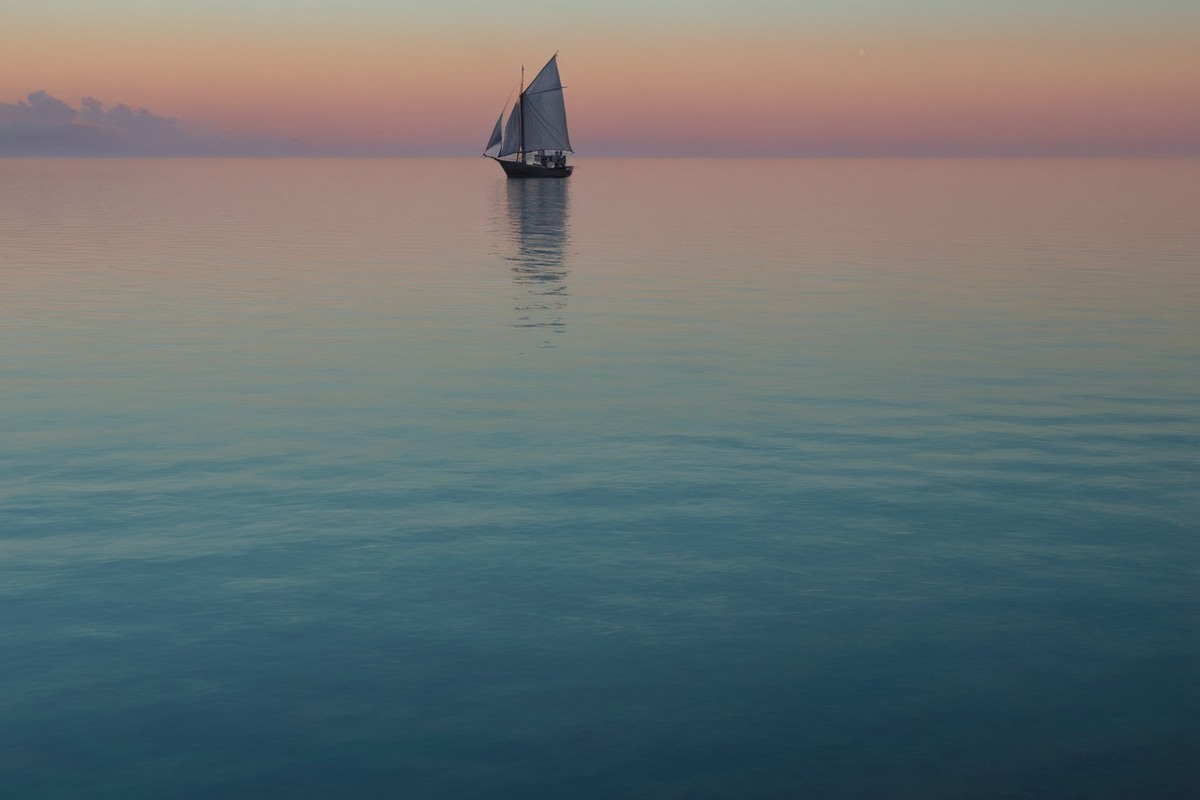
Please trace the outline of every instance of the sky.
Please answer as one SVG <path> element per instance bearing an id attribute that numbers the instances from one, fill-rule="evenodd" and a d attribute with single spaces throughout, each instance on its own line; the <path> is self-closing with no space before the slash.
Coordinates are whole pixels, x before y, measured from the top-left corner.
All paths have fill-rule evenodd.
<path id="1" fill-rule="evenodd" d="M 575 151 L 588 156 L 1200 155 L 1200 4 L 1194 0 L 734 0 L 606 0 L 602 3 L 362 0 L 213 0 L 187 4 L 164 0 L 0 0 L 0 154 L 61 153 L 143 154 L 477 155 L 525 65 L 529 78 L 557 50 Z"/>

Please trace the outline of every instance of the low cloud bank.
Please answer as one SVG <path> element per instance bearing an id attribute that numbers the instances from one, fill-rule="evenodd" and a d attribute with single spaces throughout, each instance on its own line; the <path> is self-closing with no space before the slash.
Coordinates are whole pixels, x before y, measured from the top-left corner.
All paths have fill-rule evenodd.
<path id="1" fill-rule="evenodd" d="M 309 149 L 300 141 L 261 137 L 228 137 L 188 131 L 176 118 L 160 116 L 146 109 L 120 104 L 110 107 L 92 97 L 83 97 L 78 109 L 44 91 L 35 91 L 17 103 L 0 103 L 0 156 L 250 156 L 305 155 Z"/>

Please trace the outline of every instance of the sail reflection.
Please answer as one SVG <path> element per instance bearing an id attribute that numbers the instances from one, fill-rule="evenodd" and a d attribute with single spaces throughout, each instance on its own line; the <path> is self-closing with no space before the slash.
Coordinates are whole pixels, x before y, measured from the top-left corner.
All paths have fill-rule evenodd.
<path id="1" fill-rule="evenodd" d="M 562 333 L 565 328 L 564 312 L 567 295 L 565 280 L 569 271 L 566 266 L 566 249 L 569 232 L 569 189 L 567 180 L 510 180 L 505 182 L 508 237 L 515 253 L 508 256 L 516 285 L 521 290 L 516 299 L 519 315 L 516 327 L 540 328 Z"/>

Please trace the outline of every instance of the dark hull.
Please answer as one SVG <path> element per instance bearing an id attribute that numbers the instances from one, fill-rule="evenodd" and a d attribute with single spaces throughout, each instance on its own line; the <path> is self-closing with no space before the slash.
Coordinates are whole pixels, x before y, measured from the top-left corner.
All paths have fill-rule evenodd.
<path id="1" fill-rule="evenodd" d="M 573 173 L 574 166 L 554 167 L 545 167 L 534 164 L 524 164 L 519 162 L 495 159 L 504 170 L 508 178 L 566 178 Z"/>

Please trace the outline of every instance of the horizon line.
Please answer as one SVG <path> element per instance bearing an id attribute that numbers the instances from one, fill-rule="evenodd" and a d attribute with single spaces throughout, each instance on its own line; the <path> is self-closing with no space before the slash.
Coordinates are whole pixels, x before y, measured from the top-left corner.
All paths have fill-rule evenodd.
<path id="1" fill-rule="evenodd" d="M 1200 159 L 1200 147 L 1196 151 L 1172 152 L 1063 153 L 874 153 L 756 154 L 752 155 L 724 154 L 691 155 L 685 154 L 604 154 L 572 157 L 574 161 L 605 160 L 835 160 L 839 159 L 924 160 L 1107 160 L 1134 159 Z M 476 160 L 487 156 L 451 154 L 322 153 L 306 154 L 209 154 L 0 154 L 0 161 L 103 160 L 121 161 L 126 160 Z"/>

